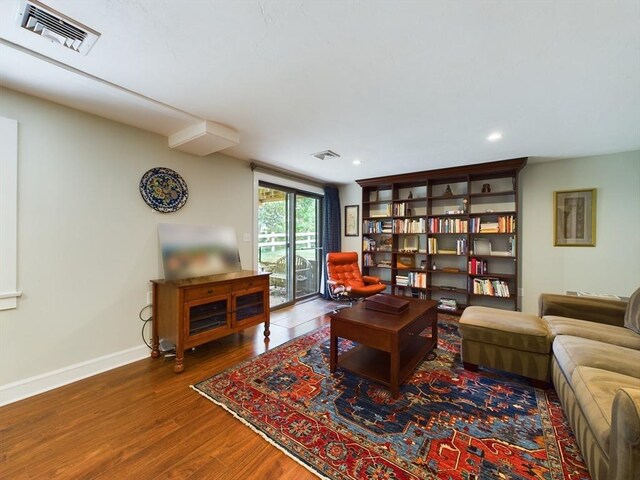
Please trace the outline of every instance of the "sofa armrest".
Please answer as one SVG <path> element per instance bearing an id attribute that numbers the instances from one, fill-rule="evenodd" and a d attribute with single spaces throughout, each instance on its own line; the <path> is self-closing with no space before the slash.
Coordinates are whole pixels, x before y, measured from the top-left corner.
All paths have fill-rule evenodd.
<path id="1" fill-rule="evenodd" d="M 609 480 L 640 479 L 640 389 L 632 388 L 620 388 L 614 398 L 612 409 L 612 420 L 611 424 L 609 457 L 610 461 L 608 476 Z"/>
<path id="2" fill-rule="evenodd" d="M 557 316 L 584 320 L 621 327 L 624 325 L 624 319 L 627 302 L 607 299 L 543 293 L 539 299 L 539 316 Z"/>
<path id="3" fill-rule="evenodd" d="M 381 283 L 381 279 L 379 277 L 373 276 L 363 276 L 362 278 L 366 285 L 367 284 L 377 284 Z"/>

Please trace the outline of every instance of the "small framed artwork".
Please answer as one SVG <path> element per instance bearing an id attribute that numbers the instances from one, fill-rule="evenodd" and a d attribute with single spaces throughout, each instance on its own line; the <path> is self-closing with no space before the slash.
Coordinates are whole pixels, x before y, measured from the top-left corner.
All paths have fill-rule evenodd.
<path id="1" fill-rule="evenodd" d="M 398 255 L 396 268 L 403 269 L 415 268 L 414 267 L 414 257 L 411 255 Z"/>
<path id="2" fill-rule="evenodd" d="M 554 191 L 554 246 L 595 246 L 596 234 L 596 189 L 586 189 L 582 190 Z"/>
<path id="3" fill-rule="evenodd" d="M 359 205 L 346 205 L 345 208 L 345 236 L 359 236 Z"/>
<path id="4" fill-rule="evenodd" d="M 404 237 L 403 246 L 403 251 L 406 252 L 417 252 L 419 248 L 419 239 L 418 235 L 407 235 Z"/>

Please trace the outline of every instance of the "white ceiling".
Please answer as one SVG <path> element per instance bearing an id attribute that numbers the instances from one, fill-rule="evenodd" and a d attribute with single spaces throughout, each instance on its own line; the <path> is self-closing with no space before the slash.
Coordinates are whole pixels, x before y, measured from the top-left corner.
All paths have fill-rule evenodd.
<path id="1" fill-rule="evenodd" d="M 525 156 L 548 158 L 574 157 L 640 149 L 640 3 L 636 1 L 541 1 L 333 1 L 77 0 L 44 0 L 47 5 L 103 34 L 86 57 L 15 26 L 19 0 L 0 0 L 0 84 L 167 136 L 204 119 L 230 126 L 240 132 L 240 145 L 223 151 L 230 156 L 267 163 L 326 181 L 344 183 L 354 179 Z M 309 155 L 328 148 L 342 155 L 340 159 L 320 161 Z M 504 139 L 494 143 L 486 142 L 488 133 L 501 130 Z"/>

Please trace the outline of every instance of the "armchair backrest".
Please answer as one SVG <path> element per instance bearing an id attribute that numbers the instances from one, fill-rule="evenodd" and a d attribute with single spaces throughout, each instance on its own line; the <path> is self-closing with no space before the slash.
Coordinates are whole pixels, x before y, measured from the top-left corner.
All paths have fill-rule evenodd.
<path id="1" fill-rule="evenodd" d="M 365 285 L 358 264 L 358 256 L 357 252 L 335 252 L 333 253 L 328 253 L 326 258 L 327 270 L 327 279 L 340 281 L 346 285 L 352 287 L 364 287 Z"/>

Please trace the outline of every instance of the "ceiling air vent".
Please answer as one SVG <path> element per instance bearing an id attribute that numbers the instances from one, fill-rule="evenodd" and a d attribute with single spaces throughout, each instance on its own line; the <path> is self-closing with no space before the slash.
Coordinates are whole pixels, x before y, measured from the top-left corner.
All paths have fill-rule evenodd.
<path id="1" fill-rule="evenodd" d="M 54 43 L 58 44 L 80 53 L 86 55 L 90 49 L 100 36 L 99 33 L 45 5 L 35 0 L 26 0 L 21 3 L 18 18 L 19 25 L 23 28 L 39 35 Z"/>
<path id="2" fill-rule="evenodd" d="M 340 157 L 340 155 L 330 150 L 326 150 L 324 151 L 312 154 L 312 156 L 320 160 L 324 160 L 328 158 L 330 159 L 332 158 L 336 158 Z"/>

